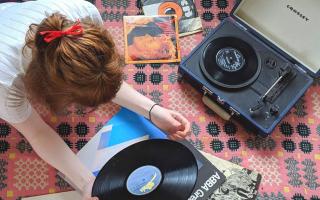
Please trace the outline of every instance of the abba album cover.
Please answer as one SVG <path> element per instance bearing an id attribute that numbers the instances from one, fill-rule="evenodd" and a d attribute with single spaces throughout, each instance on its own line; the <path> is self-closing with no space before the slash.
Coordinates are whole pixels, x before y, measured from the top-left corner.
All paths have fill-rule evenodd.
<path id="1" fill-rule="evenodd" d="M 259 173 L 255 172 L 233 163 L 222 159 L 205 152 L 200 152 L 211 162 L 216 166 L 218 170 L 222 171 L 226 177 L 226 181 L 216 190 L 214 192 L 207 200 L 255 200 L 257 196 L 262 177 Z"/>
<path id="2" fill-rule="evenodd" d="M 150 63 L 162 63 L 179 62 L 181 61 L 179 41 L 178 32 L 178 26 L 177 17 L 174 15 L 162 16 L 159 15 L 155 16 L 124 16 L 124 26 L 125 48 L 125 60 L 127 64 Z"/>
<path id="3" fill-rule="evenodd" d="M 226 176 L 223 174 L 222 170 L 216 167 L 217 163 L 212 162 L 208 159 L 188 141 L 187 140 L 178 141 L 181 143 L 185 146 L 192 152 L 196 159 L 198 168 L 198 174 L 196 183 L 192 193 L 188 200 L 208 200 L 208 198 L 224 184 L 226 180 Z"/>

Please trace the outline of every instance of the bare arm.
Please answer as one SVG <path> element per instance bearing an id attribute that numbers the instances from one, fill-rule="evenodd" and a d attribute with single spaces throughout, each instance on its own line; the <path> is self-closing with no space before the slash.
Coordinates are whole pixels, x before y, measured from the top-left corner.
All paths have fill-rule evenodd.
<path id="1" fill-rule="evenodd" d="M 83 165 L 71 149 L 69 148 L 58 134 L 42 120 L 40 116 L 33 110 L 31 115 L 25 122 L 16 124 L 12 124 L 15 128 L 21 132 L 29 142 L 37 154 L 45 161 L 57 169 L 62 173 L 70 180 L 72 185 L 78 190 L 83 191 L 87 184 L 94 178 L 92 173 Z"/>
<path id="2" fill-rule="evenodd" d="M 113 102 L 125 107 L 147 118 L 149 118 L 149 112 L 150 108 L 156 103 L 151 100 L 138 92 L 133 88 L 125 82 L 123 82 L 120 89 L 116 95 L 116 97 L 112 100 Z"/>

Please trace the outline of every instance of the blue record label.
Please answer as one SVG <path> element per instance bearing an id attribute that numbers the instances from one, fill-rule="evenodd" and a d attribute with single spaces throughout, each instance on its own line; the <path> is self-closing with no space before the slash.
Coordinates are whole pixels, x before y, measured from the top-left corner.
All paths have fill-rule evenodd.
<path id="1" fill-rule="evenodd" d="M 148 194 L 155 190 L 158 187 L 162 180 L 162 174 L 160 170 L 156 167 L 154 166 L 148 165 L 139 168 L 133 171 L 129 176 L 126 183 L 127 189 L 131 194 L 138 196 L 140 196 Z"/>

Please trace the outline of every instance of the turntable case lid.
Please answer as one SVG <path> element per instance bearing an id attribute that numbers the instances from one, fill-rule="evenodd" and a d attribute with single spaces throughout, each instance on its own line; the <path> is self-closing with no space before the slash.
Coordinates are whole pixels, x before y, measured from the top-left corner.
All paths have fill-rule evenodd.
<path id="1" fill-rule="evenodd" d="M 272 43 L 284 51 L 305 67 L 314 75 L 319 76 L 320 64 L 320 14 L 319 10 L 320 6 L 320 0 L 243 0 L 234 11 L 232 15 L 239 19 Z"/>

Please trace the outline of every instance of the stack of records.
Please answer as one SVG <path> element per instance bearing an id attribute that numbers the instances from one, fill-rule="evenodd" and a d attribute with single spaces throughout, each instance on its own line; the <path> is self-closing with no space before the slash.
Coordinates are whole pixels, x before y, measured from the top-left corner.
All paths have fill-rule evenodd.
<path id="1" fill-rule="evenodd" d="M 172 14 L 178 16 L 179 32 L 180 36 L 184 36 L 188 35 L 202 31 L 202 26 L 201 19 L 198 15 L 195 4 L 194 4 L 193 0 L 144 0 L 142 1 L 143 5 L 143 10 L 145 15 L 168 15 Z"/>

